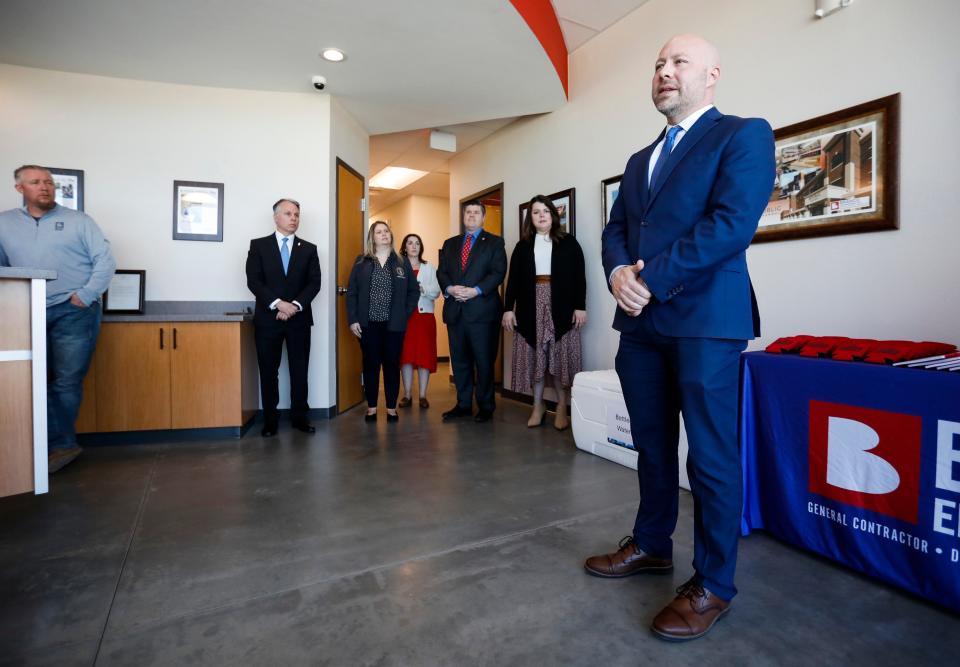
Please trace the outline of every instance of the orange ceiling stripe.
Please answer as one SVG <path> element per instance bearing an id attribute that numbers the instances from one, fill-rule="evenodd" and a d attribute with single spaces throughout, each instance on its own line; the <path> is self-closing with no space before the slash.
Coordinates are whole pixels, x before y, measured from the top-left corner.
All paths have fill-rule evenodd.
<path id="1" fill-rule="evenodd" d="M 568 97 L 568 58 L 566 46 L 557 16 L 550 0 L 509 0 L 521 15 L 538 39 L 552 63 L 559 77 L 565 93 Z"/>

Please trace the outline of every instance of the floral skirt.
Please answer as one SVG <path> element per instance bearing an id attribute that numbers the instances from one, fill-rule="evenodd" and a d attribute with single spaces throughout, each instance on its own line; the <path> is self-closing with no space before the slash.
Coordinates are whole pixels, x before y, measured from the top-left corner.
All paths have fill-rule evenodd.
<path id="1" fill-rule="evenodd" d="M 580 331 L 572 327 L 559 341 L 555 341 L 555 332 L 551 311 L 551 286 L 549 282 L 536 284 L 535 303 L 536 348 L 530 346 L 520 332 L 514 332 L 512 351 L 512 390 L 519 392 L 531 392 L 533 384 L 544 381 L 547 373 L 558 379 L 564 387 L 570 387 L 576 374 L 582 370 L 582 357 Z"/>

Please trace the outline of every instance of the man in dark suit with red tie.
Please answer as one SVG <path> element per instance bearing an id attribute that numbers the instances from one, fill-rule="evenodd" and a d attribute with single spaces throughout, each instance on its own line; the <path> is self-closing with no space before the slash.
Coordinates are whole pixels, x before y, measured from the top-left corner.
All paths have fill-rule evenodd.
<path id="1" fill-rule="evenodd" d="M 505 278 L 507 263 L 503 238 L 482 230 L 486 207 L 477 199 L 462 204 L 462 217 L 465 233 L 448 239 L 443 245 L 437 276 L 444 297 L 443 320 L 447 325 L 452 369 L 457 390 L 457 406 L 443 414 L 443 421 L 473 416 L 472 407 L 475 392 L 478 408 L 474 422 L 490 421 L 495 408 L 494 391 L 494 367 L 497 354 L 502 306 L 499 287 Z"/>
<path id="2" fill-rule="evenodd" d="M 284 341 L 287 347 L 291 392 L 291 415 L 293 427 L 308 434 L 316 432 L 308 418 L 308 367 L 313 320 L 311 303 L 321 288 L 321 273 L 316 246 L 296 236 L 300 219 L 300 204 L 292 199 L 281 199 L 273 205 L 275 232 L 268 236 L 251 241 L 246 264 L 247 285 L 256 298 L 254 322 L 264 420 L 262 435 L 268 437 L 275 435 L 278 428 L 278 374 Z"/>

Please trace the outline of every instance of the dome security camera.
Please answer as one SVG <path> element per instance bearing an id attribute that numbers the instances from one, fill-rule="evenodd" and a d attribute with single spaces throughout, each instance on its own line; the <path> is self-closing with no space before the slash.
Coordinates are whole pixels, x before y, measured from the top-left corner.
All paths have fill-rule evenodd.
<path id="1" fill-rule="evenodd" d="M 325 89 L 327 81 L 325 77 L 321 75 L 314 75 L 312 78 L 312 82 L 313 86 L 317 91 L 321 91 Z"/>

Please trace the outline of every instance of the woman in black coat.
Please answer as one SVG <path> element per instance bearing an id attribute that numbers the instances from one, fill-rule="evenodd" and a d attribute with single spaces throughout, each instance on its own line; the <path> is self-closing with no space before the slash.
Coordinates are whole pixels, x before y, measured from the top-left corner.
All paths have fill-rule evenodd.
<path id="1" fill-rule="evenodd" d="M 418 284 L 409 261 L 399 256 L 394 249 L 392 232 L 387 222 L 377 221 L 370 226 L 367 235 L 365 253 L 357 258 L 350 275 L 346 299 L 347 316 L 351 332 L 359 338 L 362 352 L 364 385 L 368 406 L 365 421 L 376 421 L 380 371 L 382 366 L 388 423 L 399 421 L 396 410 L 400 381 L 400 358 L 404 335 L 410 314 L 416 309 L 420 294 Z"/>
<path id="2" fill-rule="evenodd" d="M 552 375 L 557 395 L 557 407 L 554 425 L 559 431 L 570 427 L 567 412 L 568 390 L 576 373 L 582 369 L 580 330 L 586 323 L 585 297 L 586 293 L 585 265 L 582 250 L 573 236 L 562 230 L 558 211 L 550 199 L 541 194 L 531 199 L 520 240 L 515 247 L 511 258 L 502 323 L 505 329 L 513 332 L 512 379 L 513 391 L 533 391 L 534 405 L 527 427 L 541 426 L 546 416 L 543 397 L 546 375 Z"/>

